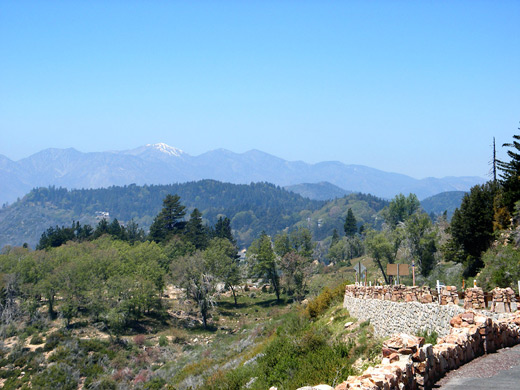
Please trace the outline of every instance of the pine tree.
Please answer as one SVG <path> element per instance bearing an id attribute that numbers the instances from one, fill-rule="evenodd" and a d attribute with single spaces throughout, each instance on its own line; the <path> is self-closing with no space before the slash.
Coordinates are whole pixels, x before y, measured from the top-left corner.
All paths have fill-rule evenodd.
<path id="1" fill-rule="evenodd" d="M 124 237 L 124 230 L 117 219 L 115 217 L 114 219 L 108 226 L 108 233 L 115 238 L 119 239 L 123 239 Z"/>
<path id="2" fill-rule="evenodd" d="M 217 238 L 224 238 L 228 239 L 231 243 L 236 244 L 233 235 L 232 236 L 231 222 L 229 218 L 220 216 L 214 228 L 214 236 Z"/>
<path id="3" fill-rule="evenodd" d="M 107 234 L 108 232 L 109 225 L 107 220 L 104 217 L 97 225 L 93 235 L 94 238 L 98 238 L 104 234 Z"/>
<path id="4" fill-rule="evenodd" d="M 513 135 L 514 142 L 510 143 L 506 143 L 502 145 L 509 148 L 511 148 L 506 152 L 511 159 L 509 162 L 497 161 L 498 169 L 502 172 L 500 175 L 501 193 L 501 198 L 500 202 L 503 207 L 506 207 L 510 214 L 514 214 L 515 210 L 515 203 L 520 200 L 520 135 Z"/>
<path id="5" fill-rule="evenodd" d="M 334 246 L 338 241 L 339 243 L 340 238 L 338 232 L 336 228 L 334 228 L 331 241 L 330 247 Z"/>
<path id="6" fill-rule="evenodd" d="M 149 238 L 154 241 L 159 242 L 167 240 L 173 236 L 182 233 L 185 227 L 186 222 L 182 220 L 185 215 L 185 207 L 180 202 L 180 196 L 168 194 L 163 201 L 163 207 L 160 213 L 156 217 L 151 225 Z"/>
<path id="7" fill-rule="evenodd" d="M 354 236 L 357 231 L 357 221 L 353 213 L 351 208 L 349 208 L 347 214 L 344 226 L 344 230 L 347 237 L 351 237 Z"/>
<path id="8" fill-rule="evenodd" d="M 460 262 L 464 264 L 465 268 L 464 272 L 465 276 L 474 276 L 483 265 L 481 258 L 482 253 L 488 249 L 492 242 L 494 237 L 493 230 L 493 205 L 495 196 L 497 192 L 496 186 L 491 182 L 481 185 L 477 185 L 471 188 L 470 193 L 466 194 L 462 200 L 460 208 L 456 209 L 451 220 L 450 229 L 451 237 L 445 245 L 443 249 L 445 258 L 451 261 Z"/>
<path id="9" fill-rule="evenodd" d="M 188 240 L 194 245 L 196 249 L 205 249 L 208 243 L 208 239 L 207 230 L 203 224 L 202 219 L 202 215 L 196 207 L 191 214 L 189 220 L 186 224 L 185 231 L 185 235 Z"/>

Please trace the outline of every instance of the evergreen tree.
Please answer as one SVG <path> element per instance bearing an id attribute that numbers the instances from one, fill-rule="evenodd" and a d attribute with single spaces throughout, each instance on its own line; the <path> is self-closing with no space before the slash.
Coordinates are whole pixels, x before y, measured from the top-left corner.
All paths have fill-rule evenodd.
<path id="1" fill-rule="evenodd" d="M 260 238 L 254 241 L 251 245 L 248 252 L 248 257 L 250 264 L 252 276 L 268 279 L 275 293 L 278 301 L 280 301 L 280 283 L 278 259 L 272 247 L 273 246 L 270 237 L 263 231 Z"/>
<path id="2" fill-rule="evenodd" d="M 183 232 L 186 223 L 182 220 L 185 215 L 185 206 L 181 205 L 179 196 L 168 194 L 163 201 L 163 207 L 160 213 L 156 217 L 151 225 L 149 238 L 154 241 L 159 242 L 167 240 L 175 235 Z"/>
<path id="3" fill-rule="evenodd" d="M 357 231 L 357 221 L 353 213 L 351 208 L 349 208 L 347 214 L 344 226 L 345 235 L 348 237 L 351 237 L 355 235 Z"/>
<path id="4" fill-rule="evenodd" d="M 340 238 L 340 237 L 336 228 L 334 228 L 331 241 L 330 248 L 332 247 L 339 242 Z"/>
<path id="5" fill-rule="evenodd" d="M 483 185 L 477 185 L 471 188 L 470 193 L 465 195 L 459 208 L 454 211 L 449 230 L 451 237 L 443 248 L 444 255 L 449 260 L 459 262 L 465 264 L 465 270 L 464 272 L 466 276 L 474 276 L 483 265 L 481 258 L 482 253 L 488 249 L 494 237 L 493 232 L 493 207 L 494 199 L 497 189 L 493 183 L 489 182 Z"/>
<path id="6" fill-rule="evenodd" d="M 127 238 L 130 243 L 134 243 L 140 241 L 144 241 L 146 236 L 144 231 L 141 227 L 140 229 L 139 226 L 133 219 L 127 224 L 126 232 Z"/>
<path id="7" fill-rule="evenodd" d="M 104 217 L 98 224 L 93 234 L 93 239 L 98 238 L 104 234 L 108 234 L 109 232 L 109 226 L 108 222 Z"/>
<path id="8" fill-rule="evenodd" d="M 289 236 L 287 233 L 283 232 L 283 233 L 278 234 L 275 236 L 274 243 L 274 249 L 276 254 L 282 258 L 288 253 L 292 251 L 292 249 L 290 241 Z"/>
<path id="9" fill-rule="evenodd" d="M 203 224 L 202 219 L 202 215 L 196 207 L 190 215 L 190 218 L 185 227 L 185 235 L 188 240 L 194 245 L 196 249 L 206 249 L 208 242 L 208 237 L 207 230 Z"/>
<path id="10" fill-rule="evenodd" d="M 93 234 L 94 230 L 89 224 L 84 225 L 80 225 L 78 221 L 75 233 L 76 236 L 79 241 L 83 241 L 91 239 Z"/>
<path id="11" fill-rule="evenodd" d="M 231 226 L 231 222 L 229 218 L 220 216 L 215 225 L 214 230 L 214 236 L 217 238 L 224 238 L 228 239 L 231 243 L 236 244 L 232 232 Z"/>
<path id="12" fill-rule="evenodd" d="M 108 233 L 113 237 L 117 239 L 124 240 L 124 238 L 125 234 L 124 229 L 116 218 L 114 218 L 112 222 L 109 224 L 108 229 Z"/>
<path id="13" fill-rule="evenodd" d="M 305 294 L 307 279 L 310 273 L 310 259 L 304 257 L 295 252 L 289 252 L 281 258 L 280 267 L 283 272 L 283 279 L 286 289 L 288 295 L 293 295 L 297 301 L 301 301 Z"/>
<path id="14" fill-rule="evenodd" d="M 498 168 L 501 172 L 500 177 L 501 191 L 500 204 L 496 207 L 496 211 L 500 212 L 500 206 L 505 207 L 512 216 L 515 212 L 515 203 L 520 200 L 520 135 L 513 135 L 513 143 L 506 143 L 502 145 L 511 149 L 507 151 L 507 153 L 511 160 L 507 162 L 501 161 L 497 161 Z"/>
<path id="15" fill-rule="evenodd" d="M 41 236 L 38 244 L 35 249 L 47 249 L 53 247 L 58 247 L 64 244 L 68 241 L 75 240 L 76 238 L 75 232 L 76 230 L 76 225 L 74 221 L 71 228 L 67 228 L 63 226 L 61 228 L 58 226 L 53 227 L 49 227 Z"/>

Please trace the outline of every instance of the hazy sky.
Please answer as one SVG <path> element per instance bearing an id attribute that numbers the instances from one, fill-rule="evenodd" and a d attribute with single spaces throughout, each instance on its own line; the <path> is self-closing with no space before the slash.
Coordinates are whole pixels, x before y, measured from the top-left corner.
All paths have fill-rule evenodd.
<path id="1" fill-rule="evenodd" d="M 310 163 L 333 160 L 407 174 L 417 178 L 488 174 L 494 135 L 499 146 L 520 132 L 520 1 L 223 1 L 0 1 L 0 153 L 16 161 L 48 147 L 73 147 L 83 152 L 131 149 L 148 143 L 165 142 L 194 156 L 219 147 L 239 153 L 255 148 L 289 160 L 302 160 Z"/>

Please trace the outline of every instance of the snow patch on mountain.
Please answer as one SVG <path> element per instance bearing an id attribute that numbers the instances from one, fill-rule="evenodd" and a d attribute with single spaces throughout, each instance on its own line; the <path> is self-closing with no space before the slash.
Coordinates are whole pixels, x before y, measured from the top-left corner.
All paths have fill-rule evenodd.
<path id="1" fill-rule="evenodd" d="M 172 147 L 164 143 L 157 143 L 153 144 L 147 144 L 146 147 L 155 149 L 161 152 L 171 156 L 179 157 L 184 154 L 184 152 L 178 148 Z"/>

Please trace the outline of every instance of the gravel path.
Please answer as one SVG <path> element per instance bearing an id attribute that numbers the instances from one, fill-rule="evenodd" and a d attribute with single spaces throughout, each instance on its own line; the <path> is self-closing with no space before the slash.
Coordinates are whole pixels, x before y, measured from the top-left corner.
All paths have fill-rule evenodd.
<path id="1" fill-rule="evenodd" d="M 514 347 L 502 349 L 495 353 L 480 357 L 463 366 L 456 370 L 451 371 L 433 387 L 444 390 L 469 389 L 503 389 L 520 390 L 520 344 Z"/>

